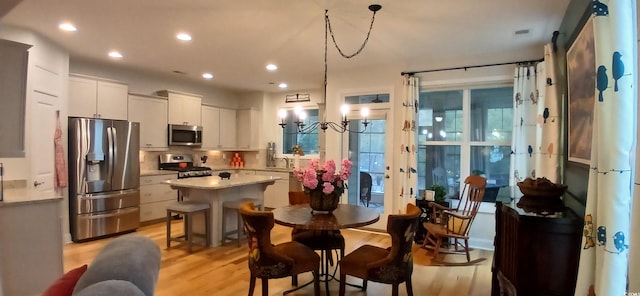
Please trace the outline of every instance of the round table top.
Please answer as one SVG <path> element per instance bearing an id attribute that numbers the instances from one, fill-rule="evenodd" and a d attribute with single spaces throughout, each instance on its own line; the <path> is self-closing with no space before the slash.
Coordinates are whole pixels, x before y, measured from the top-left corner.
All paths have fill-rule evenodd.
<path id="1" fill-rule="evenodd" d="M 344 204 L 339 204 L 336 210 L 331 213 L 317 212 L 312 213 L 311 207 L 307 204 L 298 204 L 274 209 L 273 211 L 275 222 L 282 225 L 304 229 L 327 230 L 337 230 L 347 228 L 359 227 L 369 225 L 378 221 L 380 216 L 377 210 L 359 206 Z"/>

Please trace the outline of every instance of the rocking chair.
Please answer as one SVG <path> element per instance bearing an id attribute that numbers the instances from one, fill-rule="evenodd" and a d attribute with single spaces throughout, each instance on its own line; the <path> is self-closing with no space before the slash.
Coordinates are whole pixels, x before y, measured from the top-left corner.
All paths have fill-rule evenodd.
<path id="1" fill-rule="evenodd" d="M 468 240 L 470 227 L 477 213 L 479 207 L 482 201 L 486 185 L 486 179 L 480 176 L 474 175 L 465 178 L 465 184 L 458 203 L 456 207 L 452 208 L 448 208 L 433 202 L 429 202 L 428 206 L 432 208 L 432 219 L 428 222 L 422 223 L 427 232 L 422 248 L 434 250 L 433 262 L 451 266 L 462 265 L 471 265 L 485 260 L 487 258 L 470 259 Z M 438 258 L 439 253 L 456 254 L 466 254 L 467 262 L 458 263 L 448 262 Z M 453 247 L 447 244 L 453 239 Z"/>

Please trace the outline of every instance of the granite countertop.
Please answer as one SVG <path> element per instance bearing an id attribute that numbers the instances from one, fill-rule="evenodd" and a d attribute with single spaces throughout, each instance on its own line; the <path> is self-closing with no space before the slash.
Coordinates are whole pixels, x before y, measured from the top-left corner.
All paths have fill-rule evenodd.
<path id="1" fill-rule="evenodd" d="M 62 196 L 58 196 L 54 191 L 44 192 L 30 189 L 24 188 L 18 188 L 4 189 L 3 194 L 3 201 L 0 202 L 0 207 L 12 206 L 16 206 L 28 204 L 47 202 L 62 200 L 63 198 Z"/>
<path id="2" fill-rule="evenodd" d="M 176 189 L 185 188 L 198 189 L 213 190 L 233 187 L 256 184 L 273 182 L 282 178 L 272 176 L 250 175 L 244 175 L 232 174 L 230 179 L 226 179 L 222 180 L 220 177 L 216 176 L 193 178 L 163 181 L 163 183 L 171 185 L 172 188 L 178 188 Z"/>

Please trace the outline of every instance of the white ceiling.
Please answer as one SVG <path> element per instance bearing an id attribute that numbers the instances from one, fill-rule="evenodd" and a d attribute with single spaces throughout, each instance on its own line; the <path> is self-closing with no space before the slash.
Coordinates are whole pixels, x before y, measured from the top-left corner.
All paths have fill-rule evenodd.
<path id="1" fill-rule="evenodd" d="M 468 0 L 446 1 L 420 0 L 269 0 L 254 1 L 222 0 L 108 0 L 24 0 L 2 18 L 1 23 L 23 27 L 36 31 L 68 49 L 72 58 L 96 60 L 165 73 L 180 71 L 190 78 L 200 81 L 202 72 L 211 72 L 216 76 L 207 84 L 241 90 L 278 91 L 277 84 L 285 81 L 289 86 L 289 91 L 321 88 L 323 79 L 324 26 L 324 10 L 328 9 L 331 22 L 338 44 L 347 54 L 355 51 L 362 42 L 369 27 L 371 14 L 367 7 L 371 4 L 381 4 L 368 45 L 360 55 L 348 60 L 340 57 L 332 43 L 328 45 L 329 75 L 334 71 L 353 71 L 378 65 L 394 65 L 408 71 L 535 59 L 543 58 L 543 44 L 549 42 L 553 32 L 559 27 L 569 0 L 494 0 L 488 1 Z M 63 21 L 73 22 L 79 30 L 72 33 L 60 31 L 56 26 Z M 191 43 L 180 43 L 174 36 L 183 30 L 194 36 Z M 109 50 L 117 50 L 125 54 L 122 60 L 112 61 L 106 56 Z M 280 67 L 276 72 L 267 72 L 264 66 L 273 62 Z M 516 36 L 513 32 L 525 29 L 531 30 L 526 36 Z"/>

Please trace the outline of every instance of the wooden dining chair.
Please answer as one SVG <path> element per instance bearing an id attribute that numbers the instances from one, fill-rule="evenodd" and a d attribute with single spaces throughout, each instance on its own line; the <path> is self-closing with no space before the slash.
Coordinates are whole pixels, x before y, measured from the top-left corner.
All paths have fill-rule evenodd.
<path id="1" fill-rule="evenodd" d="M 483 198 L 486 186 L 486 178 L 476 175 L 471 175 L 465 179 L 465 184 L 456 207 L 449 208 L 433 202 L 429 202 L 428 206 L 432 208 L 432 219 L 422 224 L 427 233 L 422 245 L 422 248 L 434 250 L 433 261 L 445 265 L 468 265 L 478 263 L 487 258 L 481 258 L 473 260 L 470 259 L 470 249 L 468 244 L 469 236 L 469 231 L 477 213 Z M 442 260 L 438 258 L 439 253 L 454 254 L 466 254 L 467 262 L 459 263 L 455 263 Z M 453 239 L 453 249 L 448 243 Z"/>
<path id="2" fill-rule="evenodd" d="M 418 207 L 412 204 L 407 204 L 406 214 L 393 214 L 388 216 L 387 227 L 387 231 L 391 236 L 391 247 L 387 248 L 383 248 L 371 245 L 364 245 L 352 252 L 346 255 L 340 262 L 340 279 L 339 296 L 345 296 L 346 276 L 349 275 L 363 279 L 362 291 L 366 291 L 367 287 L 367 281 L 373 281 L 392 285 L 392 295 L 397 296 L 399 284 L 405 282 L 408 296 L 413 296 L 411 277 L 413 269 L 413 265 L 412 246 L 421 211 Z"/>
<path id="3" fill-rule="evenodd" d="M 331 253 L 332 250 L 339 250 L 340 254 L 338 260 L 344 257 L 345 249 L 345 239 L 339 230 L 313 230 L 309 229 L 293 228 L 292 233 L 292 240 L 303 244 L 314 250 L 324 251 L 323 252 L 333 267 L 333 257 Z M 298 204 L 308 204 L 310 200 L 309 195 L 303 191 L 289 191 L 289 204 L 293 205 Z M 297 286 L 297 276 L 292 276 L 292 284 Z"/>
<path id="4" fill-rule="evenodd" d="M 271 231 L 275 224 L 273 213 L 269 211 L 263 211 L 255 210 L 253 202 L 246 202 L 241 205 L 240 210 L 248 240 L 249 249 L 248 264 L 250 271 L 250 285 L 248 295 L 253 295 L 256 279 L 259 278 L 262 280 L 262 296 L 268 296 L 268 280 L 273 279 L 286 277 L 306 272 L 312 272 L 314 280 L 314 295 L 320 295 L 319 275 L 320 261 L 319 255 L 314 251 L 308 247 L 300 243 L 292 241 L 275 245 L 271 244 Z"/>

